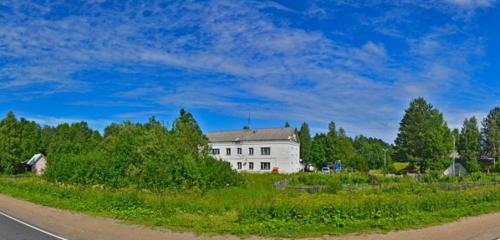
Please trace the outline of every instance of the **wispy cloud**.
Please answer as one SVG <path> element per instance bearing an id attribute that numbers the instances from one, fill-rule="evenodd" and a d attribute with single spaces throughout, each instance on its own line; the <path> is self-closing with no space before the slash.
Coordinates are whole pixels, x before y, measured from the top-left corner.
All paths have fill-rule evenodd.
<path id="1" fill-rule="evenodd" d="M 479 8 L 490 7 L 497 1 L 493 0 L 446 0 L 446 2 L 457 6 L 463 8 L 472 9 Z"/>
<path id="2" fill-rule="evenodd" d="M 67 123 L 78 123 L 83 121 L 84 122 L 88 123 L 91 128 L 96 129 L 100 131 L 104 130 L 104 128 L 113 122 L 115 122 L 111 119 L 88 119 L 66 118 L 60 118 L 48 116 L 40 115 L 30 115 L 28 114 L 20 113 L 18 117 L 22 117 L 31 121 L 34 121 L 38 123 L 43 126 L 56 126 L 60 124 Z"/>
<path id="3" fill-rule="evenodd" d="M 34 89 L 45 94 L 65 92 L 98 92 L 106 95 L 106 99 L 78 101 L 71 104 L 99 107 L 125 105 L 148 108 L 114 115 L 119 118 L 127 118 L 163 112 L 152 108 L 168 106 L 213 109 L 237 116 L 251 111 L 254 117 L 311 122 L 317 128 L 326 127 L 327 122 L 334 120 L 354 134 L 364 133 L 390 140 L 395 136 L 396 125 L 409 98 L 420 96 L 434 97 L 461 89 L 473 89 L 468 83 L 475 68 L 474 59 L 481 57 L 483 46 L 482 39 L 466 32 L 463 27 L 467 22 L 456 17 L 459 12 L 469 12 L 493 6 L 494 0 L 451 0 L 437 3 L 394 2 L 394 7 L 381 11 L 381 16 L 365 16 L 362 11 L 367 4 L 378 9 L 381 4 L 374 2 L 337 1 L 334 8 L 317 3 L 311 5 L 305 13 L 271 1 L 188 1 L 165 3 L 153 2 L 143 3 L 119 2 L 111 5 L 107 2 L 89 1 L 80 6 L 64 1 L 45 3 L 14 1 L 6 1 L 0 17 L 0 57 L 6 60 L 0 61 L 0 98 L 25 95 Z M 329 21 L 336 20 L 340 7 L 352 7 L 353 21 L 349 25 L 370 27 L 363 38 L 353 40 L 358 30 L 349 28 L 333 28 L 331 32 L 299 26 L 285 15 Z M 431 10 L 452 17 L 430 26 L 419 26 L 418 31 L 408 31 L 418 22 L 418 15 Z M 122 74 L 120 79 L 111 78 L 98 82 L 84 75 L 90 71 L 106 71 Z M 391 39 L 389 45 L 379 38 L 365 38 L 372 34 L 382 35 Z M 401 46 L 394 49 L 393 42 Z"/>

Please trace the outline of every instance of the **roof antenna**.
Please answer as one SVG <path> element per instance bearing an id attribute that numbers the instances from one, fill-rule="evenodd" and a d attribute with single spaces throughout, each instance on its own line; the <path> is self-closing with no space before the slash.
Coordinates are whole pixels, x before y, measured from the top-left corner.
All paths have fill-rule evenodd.
<path id="1" fill-rule="evenodd" d="M 248 112 L 247 126 L 249 130 L 250 128 L 250 112 Z"/>

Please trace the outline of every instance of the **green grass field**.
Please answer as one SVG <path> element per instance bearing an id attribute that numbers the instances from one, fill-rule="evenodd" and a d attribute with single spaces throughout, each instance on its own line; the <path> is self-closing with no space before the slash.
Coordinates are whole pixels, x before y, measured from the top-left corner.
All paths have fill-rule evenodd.
<path id="1" fill-rule="evenodd" d="M 189 191 L 156 193 L 133 188 L 121 189 L 107 189 L 101 186 L 82 186 L 50 183 L 30 175 L 0 177 L 0 192 L 15 197 L 44 205 L 87 213 L 92 215 L 107 216 L 145 225 L 166 227 L 175 230 L 214 234 L 233 234 L 241 236 L 257 235 L 279 237 L 307 237 L 362 232 L 383 231 L 418 227 L 455 220 L 461 217 L 481 214 L 500 210 L 500 184 L 493 184 L 500 179 L 500 175 L 481 175 L 463 178 L 447 178 L 445 183 L 420 183 L 408 178 L 380 179 L 382 185 L 373 187 L 367 177 L 360 174 L 342 174 L 333 176 L 316 174 L 295 174 L 293 175 L 244 175 L 245 183 L 242 187 L 234 187 L 204 192 L 194 189 Z M 313 193 L 299 191 L 294 187 L 320 185 L 328 187 L 324 191 Z M 289 187 L 282 190 L 275 189 L 273 184 L 277 181 L 287 179 Z"/>

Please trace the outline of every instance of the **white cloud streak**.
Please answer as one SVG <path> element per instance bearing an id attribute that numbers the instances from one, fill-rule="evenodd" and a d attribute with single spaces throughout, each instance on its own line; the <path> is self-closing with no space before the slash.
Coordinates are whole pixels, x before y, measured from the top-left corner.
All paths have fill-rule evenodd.
<path id="1" fill-rule="evenodd" d="M 493 0 L 446 0 L 446 2 L 447 2 L 458 7 L 469 9 L 482 8 L 487 7 L 491 7 L 497 1 Z"/>
<path id="2" fill-rule="evenodd" d="M 144 104 L 211 109 L 215 108 L 229 114 L 240 115 L 251 111 L 255 117 L 271 119 L 286 119 L 311 122 L 317 129 L 333 119 L 351 132 L 373 135 L 389 140 L 395 136 L 395 125 L 410 97 L 432 96 L 467 87 L 470 73 L 476 68 L 470 60 L 481 56 L 482 45 L 480 39 L 463 32 L 452 19 L 445 24 L 425 29 L 421 34 L 409 36 L 397 28 L 373 28 L 377 31 L 400 41 L 408 50 L 397 52 L 382 42 L 370 39 L 360 43 L 350 43 L 317 30 L 296 27 L 290 22 L 271 17 L 273 12 L 303 14 L 273 2 L 233 1 L 188 1 L 171 3 L 135 4 L 123 2 L 112 6 L 96 1 L 74 6 L 64 1 L 54 1 L 49 4 L 41 4 L 18 1 L 8 1 L 4 4 L 9 10 L 0 17 L 0 57 L 9 60 L 0 69 L 0 88 L 10 96 L 23 94 L 33 87 L 37 87 L 47 94 L 66 92 L 92 92 L 100 84 L 81 76 L 82 72 L 100 70 L 112 71 L 127 75 L 131 67 L 157 68 L 163 71 L 175 70 L 181 73 L 157 81 L 135 82 L 126 79 L 129 88 L 112 91 L 113 87 L 126 84 L 120 81 L 108 83 L 110 98 L 123 103 L 137 98 Z M 449 0 L 446 4 L 470 10 L 492 6 L 495 1 L 483 0 L 474 1 Z M 399 14 L 385 14 L 385 18 L 361 22 L 366 25 L 397 21 L 405 27 L 411 26 L 407 13 Z M 317 5 L 307 14 L 315 15 L 320 13 L 322 19 L 331 19 L 327 10 Z M 154 109 L 116 116 L 130 117 L 145 113 L 156 113 Z M 84 101 L 75 104 L 98 106 L 99 103 Z M 347 1 L 343 3 L 360 9 L 364 6 Z M 50 14 L 60 9 L 65 13 Z M 434 4 L 438 8 L 445 9 L 444 5 Z M 451 38 L 461 40 L 454 43 Z M 402 1 L 398 6 L 407 4 Z"/>

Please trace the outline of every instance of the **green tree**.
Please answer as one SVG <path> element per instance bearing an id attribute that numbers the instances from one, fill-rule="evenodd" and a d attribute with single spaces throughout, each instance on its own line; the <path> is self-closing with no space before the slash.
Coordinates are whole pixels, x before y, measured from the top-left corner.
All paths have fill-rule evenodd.
<path id="1" fill-rule="evenodd" d="M 86 154 L 96 149 L 101 140 L 99 132 L 92 130 L 85 121 L 71 124 L 66 123 L 58 125 L 55 129 L 50 131 L 52 135 L 51 137 L 51 141 L 48 146 L 47 155 L 47 168 L 44 175 L 47 179 L 61 181 L 67 180 L 73 177 L 78 178 L 75 174 L 75 171 L 83 175 L 87 173 L 86 167 L 79 163 L 84 158 Z"/>
<path id="2" fill-rule="evenodd" d="M 359 169 L 358 166 L 366 166 L 366 164 L 364 164 L 354 163 L 353 158 L 357 155 L 353 145 L 353 142 L 351 138 L 346 135 L 345 136 L 345 132 L 341 127 L 339 130 L 339 134 L 338 138 L 333 146 L 335 155 L 334 156 L 331 162 L 333 163 L 338 160 L 340 160 L 345 164 L 343 165 L 351 167 L 355 169 Z"/>
<path id="3" fill-rule="evenodd" d="M 447 166 L 450 161 L 450 155 L 452 148 L 452 134 L 444 120 L 443 115 L 436 109 L 432 105 L 427 103 L 423 98 L 417 98 L 411 102 L 400 124 L 399 132 L 395 142 L 396 143 L 397 157 L 400 161 L 409 161 L 413 166 L 417 166 L 423 174 L 427 169 L 436 170 L 441 170 Z"/>
<path id="4" fill-rule="evenodd" d="M 465 119 L 460 135 L 459 140 L 457 145 L 457 149 L 461 159 L 460 159 L 466 168 L 470 172 L 477 172 L 479 169 L 479 165 L 478 161 L 481 155 L 481 134 L 479 130 L 478 123 L 475 117 L 469 119 Z"/>
<path id="5" fill-rule="evenodd" d="M 333 121 L 329 123 L 329 132 L 327 133 L 325 154 L 326 152 L 326 159 L 328 163 L 333 163 L 339 160 L 343 162 L 345 166 L 356 168 L 354 165 L 360 166 L 360 164 L 354 164 L 352 160 L 355 157 L 356 153 L 354 148 L 352 139 L 348 136 L 343 128 L 336 129 L 336 125 Z"/>
<path id="6" fill-rule="evenodd" d="M 208 154 L 209 147 L 208 146 L 208 140 L 206 136 L 202 133 L 201 129 L 191 113 L 188 112 L 181 108 L 179 117 L 175 121 L 172 130 L 171 129 L 173 140 L 173 149 L 175 149 L 175 152 L 181 155 L 185 155 L 196 156 L 200 154 L 204 155 Z"/>
<path id="7" fill-rule="evenodd" d="M 44 176 L 46 180 L 90 185 L 101 184 L 111 187 L 134 187 L 162 191 L 166 188 L 181 189 L 197 188 L 204 191 L 209 189 L 236 185 L 241 183 L 241 178 L 236 172 L 232 170 L 228 162 L 218 160 L 205 153 L 208 148 L 207 140 L 192 115 L 182 110 L 171 131 L 153 117 L 145 124 L 127 122 L 109 125 L 104 131 L 104 137 L 92 129 L 84 122 L 70 124 L 66 123 L 61 124 L 56 127 L 41 127 L 36 123 L 25 119 L 17 120 L 13 113 L 9 113 L 5 119 L 0 122 L 0 171 L 9 174 L 14 173 L 17 164 L 39 151 L 46 154 L 48 163 Z"/>
<path id="8" fill-rule="evenodd" d="M 299 133 L 300 151 L 300 156 L 302 160 L 306 163 L 311 163 L 311 154 L 312 140 L 310 134 L 310 130 L 308 124 L 304 122 L 301 126 Z"/>
<path id="9" fill-rule="evenodd" d="M 313 139 L 311 146 L 311 163 L 313 163 L 313 165 L 319 169 L 327 164 L 326 153 L 328 137 L 323 133 L 319 134 L 316 134 Z"/>
<path id="10" fill-rule="evenodd" d="M 35 154 L 42 152 L 43 148 L 41 138 L 42 140 L 41 128 L 37 123 L 33 121 L 29 121 L 23 118 L 22 117 L 19 123 L 21 131 L 21 141 L 20 145 L 21 149 L 21 158 L 25 160 L 31 158 Z"/>
<path id="11" fill-rule="evenodd" d="M 41 153 L 43 153 L 46 157 L 48 154 L 48 149 L 51 142 L 52 144 L 54 137 L 55 139 L 56 132 L 56 128 L 51 126 L 44 126 L 41 130 Z"/>
<path id="12" fill-rule="evenodd" d="M 495 159 L 497 163 L 500 161 L 500 107 L 496 107 L 490 111 L 488 115 L 483 121 L 482 141 L 483 145 L 482 147 L 484 155 L 491 157 Z"/>
<path id="13" fill-rule="evenodd" d="M 342 160 L 338 158 L 340 157 L 340 153 L 340 149 L 336 147 L 338 140 L 338 136 L 335 122 L 331 121 L 328 126 L 328 131 L 324 140 L 325 141 L 323 145 L 325 154 L 325 159 L 326 163 L 332 163 L 336 161 L 337 160 Z"/>
<path id="14" fill-rule="evenodd" d="M 355 139 L 353 144 L 356 151 L 367 164 L 368 169 L 379 169 L 384 167 L 384 159 L 385 157 L 387 167 L 392 164 L 392 157 L 393 150 L 392 146 L 380 139 L 374 138 L 368 138 L 362 135 L 358 135 Z"/>
<path id="15" fill-rule="evenodd" d="M 21 131 L 18 120 L 12 112 L 9 112 L 5 118 L 0 123 L 0 171 L 9 174 L 13 174 L 16 170 L 17 165 L 23 160 L 21 154 L 22 154 L 21 141 Z"/>
<path id="16" fill-rule="evenodd" d="M 286 128 L 290 128 L 291 126 L 289 122 L 287 121 L 286 120 L 284 127 Z"/>

